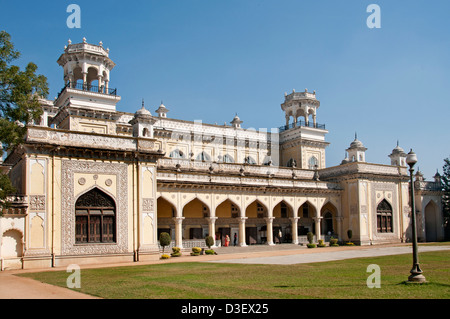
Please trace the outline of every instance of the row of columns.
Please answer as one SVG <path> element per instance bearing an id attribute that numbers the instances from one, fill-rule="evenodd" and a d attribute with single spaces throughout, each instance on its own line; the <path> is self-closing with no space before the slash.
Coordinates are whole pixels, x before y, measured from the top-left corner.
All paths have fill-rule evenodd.
<path id="1" fill-rule="evenodd" d="M 175 246 L 183 249 L 183 242 L 182 238 L 183 236 L 182 223 L 185 217 L 174 217 L 175 225 Z M 239 241 L 238 245 L 242 247 L 247 246 L 246 241 L 246 221 L 249 217 L 238 217 L 239 221 Z M 276 217 L 265 217 L 266 224 L 267 228 L 267 245 L 275 245 L 273 239 L 273 221 Z M 292 237 L 293 239 L 292 244 L 298 244 L 298 222 L 301 217 L 290 217 L 292 228 Z M 315 225 L 315 232 L 318 241 L 321 235 L 321 221 L 323 217 L 313 217 Z M 215 224 L 218 217 L 207 217 L 209 229 L 209 234 L 215 234 Z M 337 224 L 337 228 L 340 232 L 343 217 L 336 217 Z"/>

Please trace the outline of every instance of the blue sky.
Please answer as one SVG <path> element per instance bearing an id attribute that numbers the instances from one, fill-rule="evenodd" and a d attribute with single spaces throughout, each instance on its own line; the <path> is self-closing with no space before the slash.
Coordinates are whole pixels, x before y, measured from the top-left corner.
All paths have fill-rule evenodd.
<path id="1" fill-rule="evenodd" d="M 353 140 L 355 132 L 367 148 L 366 160 L 373 163 L 390 164 L 388 156 L 397 143 L 407 151 L 412 147 L 419 157 L 418 167 L 430 180 L 438 168 L 442 174 L 443 159 L 450 156 L 449 110 L 450 92 L 450 1 L 403 1 L 321 0 L 311 1 L 289 0 L 226 0 L 110 1 L 0 1 L 0 28 L 9 32 L 16 47 L 22 54 L 19 65 L 33 60 L 39 67 L 38 72 L 48 77 L 51 100 L 63 87 L 62 69 L 56 62 L 69 38 L 76 44 L 85 36 L 89 43 L 98 44 L 101 40 L 110 50 L 110 56 L 117 65 L 111 74 L 111 87 L 117 88 L 122 98 L 117 110 L 135 113 L 144 98 L 147 109 L 154 113 L 161 101 L 170 109 L 169 117 L 188 120 L 201 120 L 205 123 L 229 123 L 237 112 L 243 122 L 243 128 L 269 128 L 282 126 L 285 121 L 280 105 L 284 99 L 284 92 L 315 90 L 321 103 L 316 120 L 328 128 L 327 166 L 339 165 L 345 154 L 345 150 Z M 73 2 L 81 7 L 81 29 L 68 29 L 66 7 Z M 381 29 L 368 29 L 366 7 L 372 3 L 379 4 L 381 11 Z"/>

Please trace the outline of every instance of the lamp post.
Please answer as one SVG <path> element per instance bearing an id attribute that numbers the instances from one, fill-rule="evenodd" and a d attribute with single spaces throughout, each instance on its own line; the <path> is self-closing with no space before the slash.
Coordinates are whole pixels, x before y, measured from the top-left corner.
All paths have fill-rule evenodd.
<path id="1" fill-rule="evenodd" d="M 417 157 L 415 153 L 412 150 L 407 154 L 406 161 L 410 168 L 410 192 L 411 208 L 412 226 L 413 248 L 413 264 L 412 268 L 410 272 L 412 274 L 408 278 L 408 283 L 422 283 L 426 281 L 425 277 L 423 276 L 423 272 L 420 268 L 418 258 L 417 238 L 416 227 L 416 215 L 415 208 L 414 189 L 413 174 L 414 170 L 414 166 L 417 162 Z"/>

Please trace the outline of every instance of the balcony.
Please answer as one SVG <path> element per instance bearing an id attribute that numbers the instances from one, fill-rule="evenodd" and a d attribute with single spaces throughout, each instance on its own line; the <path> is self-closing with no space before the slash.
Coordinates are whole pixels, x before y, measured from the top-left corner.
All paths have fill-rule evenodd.
<path id="1" fill-rule="evenodd" d="M 103 86 L 97 87 L 99 86 L 90 85 L 82 83 L 74 83 L 68 82 L 64 88 L 62 89 L 58 95 L 58 97 L 68 88 L 83 91 L 95 93 L 105 94 L 110 95 L 117 96 L 117 89 L 114 89 L 106 88 Z"/>
<path id="2" fill-rule="evenodd" d="M 286 125 L 279 127 L 279 131 L 280 133 L 293 128 L 300 127 L 307 127 L 321 129 L 325 130 L 325 124 L 321 124 L 310 122 L 306 123 L 305 121 L 300 120 L 296 122 L 298 123 L 291 123 L 288 125 Z"/>

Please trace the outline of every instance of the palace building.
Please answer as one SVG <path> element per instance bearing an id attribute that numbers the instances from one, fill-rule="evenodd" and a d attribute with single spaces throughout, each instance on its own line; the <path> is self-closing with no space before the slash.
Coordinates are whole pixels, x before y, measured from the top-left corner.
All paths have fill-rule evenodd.
<path id="1" fill-rule="evenodd" d="M 163 104 L 149 112 L 143 102 L 134 114 L 116 110 L 121 98 L 110 84 L 110 76 L 115 66 L 103 44 L 93 45 L 83 39 L 82 43 L 67 45 L 57 62 L 62 67 L 65 85 L 55 100 L 42 100 L 43 116 L 35 123 L 29 123 L 24 143 L 9 152 L 1 165 L 2 170 L 8 173 L 18 192 L 8 199 L 10 205 L 0 218 L 0 253 L 1 269 L 50 267 L 77 264 L 140 261 L 159 258 L 158 234 L 165 231 L 172 236 L 172 246 L 188 249 L 195 246 L 205 247 L 204 238 L 210 234 L 216 238 L 216 246 L 221 246 L 226 234 L 240 246 L 283 243 L 300 244 L 306 242 L 306 234 L 311 231 L 317 239 L 328 241 L 332 235 L 342 241 L 349 240 L 347 230 L 353 230 L 351 241 L 363 245 L 410 241 L 410 219 L 409 180 L 405 151 L 397 145 L 389 156 L 391 165 L 369 163 L 366 158 L 366 147 L 355 137 L 346 151 L 347 157 L 335 166 L 326 168 L 326 126 L 318 123 L 320 103 L 315 92 L 293 92 L 285 95 L 280 110 L 285 117 L 285 125 L 280 128 L 264 130 L 244 129 L 240 118 L 236 115 L 229 124 L 219 125 L 172 118 L 170 110 Z M 439 174 L 428 183 L 418 171 L 415 177 L 416 208 L 419 241 L 436 241 L 444 238 Z"/>

